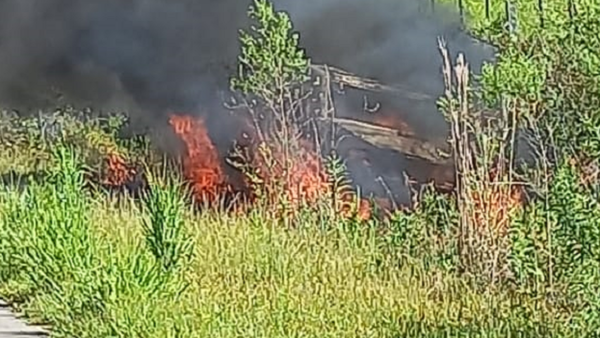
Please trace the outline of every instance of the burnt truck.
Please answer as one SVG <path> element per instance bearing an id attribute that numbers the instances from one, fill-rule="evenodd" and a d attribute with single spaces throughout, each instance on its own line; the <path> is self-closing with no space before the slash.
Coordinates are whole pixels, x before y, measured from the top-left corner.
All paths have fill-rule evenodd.
<path id="1" fill-rule="evenodd" d="M 434 116 L 430 111 L 429 124 L 423 124 L 424 116 L 414 116 L 415 111 L 402 109 L 402 102 L 409 102 L 408 106 L 414 106 L 415 101 L 437 111 L 435 97 L 414 91 L 404 86 L 384 84 L 376 80 L 358 76 L 342 69 L 325 65 L 311 65 L 312 76 L 318 79 L 315 83 L 322 86 L 319 101 L 319 114 L 316 118 L 320 121 L 321 134 L 330 144 L 324 146 L 324 153 L 334 150 L 345 162 L 351 178 L 363 195 L 390 200 L 398 205 L 410 204 L 411 183 L 420 184 L 433 183 L 437 189 L 448 192 L 453 190 L 455 178 L 455 169 L 448 138 L 450 129 L 441 113 Z M 438 124 L 434 128 L 430 124 Z"/>

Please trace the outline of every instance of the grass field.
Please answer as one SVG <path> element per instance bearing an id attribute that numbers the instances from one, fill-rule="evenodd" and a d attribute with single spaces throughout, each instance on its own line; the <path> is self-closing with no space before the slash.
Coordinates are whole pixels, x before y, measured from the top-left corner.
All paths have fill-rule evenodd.
<path id="1" fill-rule="evenodd" d="M 134 143 L 117 137 L 118 124 L 97 119 L 82 121 L 72 111 L 57 115 L 59 129 L 47 132 L 37 120 L 4 115 L 0 120 L 0 174 L 8 181 L 29 180 L 28 184 L 5 184 L 0 189 L 0 295 L 28 315 L 32 321 L 49 325 L 56 337 L 430 337 L 592 337 L 600 334 L 600 212 L 594 168 L 600 149 L 598 85 L 600 78 L 600 28 L 593 2 L 580 5 L 576 22 L 570 22 L 564 1 L 546 0 L 546 26 L 540 29 L 535 2 L 518 1 L 519 31 L 512 38 L 498 28 L 504 5 L 492 0 L 491 21 L 486 20 L 483 1 L 465 1 L 474 32 L 501 45 L 499 64 L 483 72 L 483 97 L 491 102 L 502 94 L 510 96 L 524 128 L 535 131 L 541 143 L 552 140 L 555 156 L 544 157 L 523 176 L 535 197 L 502 221 L 503 232 L 465 234 L 464 223 L 485 217 L 480 226 L 501 225 L 489 212 L 502 208 L 507 190 L 498 190 L 474 168 L 467 182 L 498 204 L 473 212 L 474 194 L 460 194 L 455 198 L 426 190 L 412 212 L 398 212 L 385 221 L 337 217 L 327 205 L 300 210 L 286 226 L 265 207 L 238 214 L 193 208 L 178 173 L 160 165 L 143 143 Z M 151 189 L 140 199 L 88 186 L 88 172 L 100 166 L 103 156 L 116 151 L 131 159 L 143 158 L 152 172 Z M 485 151 L 473 154 L 489 161 Z"/>
<path id="2" fill-rule="evenodd" d="M 251 336 L 256 337 L 365 337 L 485 335 L 506 336 L 520 332 L 525 336 L 537 336 L 566 329 L 557 319 L 566 314 L 545 299 L 507 289 L 489 290 L 471 285 L 469 280 L 453 272 L 452 243 L 439 249 L 431 239 L 407 248 L 424 235 L 416 229 L 412 240 L 402 240 L 409 226 L 427 228 L 428 215 L 416 215 L 406 220 L 400 218 L 388 225 L 390 231 L 382 235 L 382 224 L 328 223 L 316 214 L 307 215 L 296 229 L 284 229 L 280 223 L 259 212 L 246 216 L 230 216 L 192 211 L 176 192 L 166 188 L 156 191 L 158 204 L 154 208 L 126 199 L 84 195 L 80 186 L 82 180 L 69 151 L 60 149 L 58 188 L 49 182 L 39 186 L 30 186 L 24 191 L 6 191 L 2 193 L 2 294 L 12 300 L 21 302 L 33 320 L 53 325 L 55 334 L 82 337 L 207 337 Z M 175 235 L 167 229 L 184 229 L 188 235 L 173 236 L 177 243 L 162 244 L 163 250 L 189 258 L 182 267 L 169 274 L 157 269 L 146 225 L 153 217 L 162 219 L 163 236 Z M 426 252 L 435 248 L 436 254 Z"/>

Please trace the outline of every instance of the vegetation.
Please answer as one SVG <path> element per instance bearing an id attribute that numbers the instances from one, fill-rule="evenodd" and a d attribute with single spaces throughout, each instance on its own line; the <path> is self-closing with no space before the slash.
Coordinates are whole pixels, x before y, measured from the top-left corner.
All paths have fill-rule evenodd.
<path id="1" fill-rule="evenodd" d="M 386 221 L 339 217 L 329 202 L 308 206 L 284 223 L 266 208 L 257 208 L 245 213 L 227 213 L 215 209 L 199 211 L 188 202 L 189 192 L 176 171 L 160 165 L 144 140 L 118 138 L 118 131 L 126 121 L 122 117 L 94 118 L 66 109 L 51 115 L 25 119 L 7 114 L 0 119 L 0 174 L 4 180 L 27 180 L 27 184 L 3 184 L 0 193 L 0 294 L 35 322 L 49 325 L 56 337 L 538 337 L 591 337 L 600 335 L 600 218 L 596 167 L 600 146 L 598 89 L 600 37 L 600 7 L 590 0 L 571 20 L 562 1 L 546 1 L 544 28 L 540 24 L 535 2 L 517 1 L 519 30 L 509 32 L 501 26 L 504 7 L 493 7 L 487 20 L 482 1 L 464 0 L 474 33 L 500 46 L 499 64 L 486 66 L 482 76 L 483 89 L 471 90 L 468 66 L 464 59 L 453 60 L 442 52 L 447 90 L 439 105 L 453 126 L 452 143 L 460 177 L 456 195 L 442 195 L 429 188 L 419 191 L 413 211 L 398 212 Z M 247 110 L 253 95 L 275 116 L 285 122 L 299 97 L 279 99 L 281 93 L 303 81 L 308 61 L 299 50 L 288 17 L 274 11 L 266 0 L 258 0 L 250 14 L 257 22 L 256 34 L 242 33 L 241 71 L 232 85 L 243 92 Z M 107 155 L 115 154 L 146 160 L 150 188 L 140 199 L 108 193 L 89 183 L 89 177 Z M 537 157 L 526 165 L 514 161 L 517 142 L 529 142 Z M 345 182 L 341 164 L 331 161 L 334 190 Z M 274 141 L 288 144 L 293 137 L 284 129 L 277 129 Z M 279 79 L 270 83 L 260 69 Z"/>

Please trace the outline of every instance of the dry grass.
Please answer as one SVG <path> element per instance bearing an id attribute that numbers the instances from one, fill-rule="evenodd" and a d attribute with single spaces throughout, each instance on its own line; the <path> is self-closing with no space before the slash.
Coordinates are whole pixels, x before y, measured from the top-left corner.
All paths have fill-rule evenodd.
<path id="1" fill-rule="evenodd" d="M 469 67 L 463 55 L 459 55 L 455 65 L 451 61 L 443 39 L 438 41 L 443 60 L 444 80 L 446 86 L 444 107 L 451 125 L 451 143 L 455 161 L 458 206 L 460 217 L 460 246 L 462 266 L 465 271 L 478 275 L 486 276 L 487 281 L 493 284 L 510 273 L 508 259 L 511 244 L 510 239 L 511 220 L 521 208 L 522 188 L 515 178 L 514 162 L 516 145 L 515 141 L 517 129 L 517 109 L 510 110 L 509 104 L 505 102 L 501 113 L 488 113 L 477 109 L 472 102 L 472 87 Z"/>

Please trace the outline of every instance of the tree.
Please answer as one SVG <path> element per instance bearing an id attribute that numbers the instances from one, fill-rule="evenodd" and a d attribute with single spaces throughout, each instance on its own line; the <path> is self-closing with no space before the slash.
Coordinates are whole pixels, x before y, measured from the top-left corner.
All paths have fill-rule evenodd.
<path id="1" fill-rule="evenodd" d="M 282 153 L 281 164 L 285 167 L 289 166 L 290 153 L 298 149 L 301 132 L 300 127 L 304 100 L 307 96 L 303 92 L 304 85 L 309 78 L 309 67 L 310 61 L 300 46 L 300 34 L 294 31 L 291 19 L 287 13 L 275 10 L 273 4 L 267 0 L 255 0 L 250 7 L 248 15 L 254 22 L 249 31 L 240 30 L 241 53 L 238 59 L 238 74 L 231 79 L 231 88 L 244 96 L 245 104 L 253 120 L 261 141 L 268 139 L 269 146 Z"/>
<path id="2" fill-rule="evenodd" d="M 300 34 L 293 31 L 292 23 L 287 13 L 275 10 L 272 3 L 267 0 L 255 0 L 248 13 L 250 18 L 258 24 L 251 26 L 250 31 L 240 30 L 241 54 L 238 59 L 238 75 L 231 80 L 232 89 L 247 95 L 253 95 L 266 102 L 281 103 L 283 95 L 296 85 L 305 81 L 308 77 L 309 60 L 300 46 Z"/>

